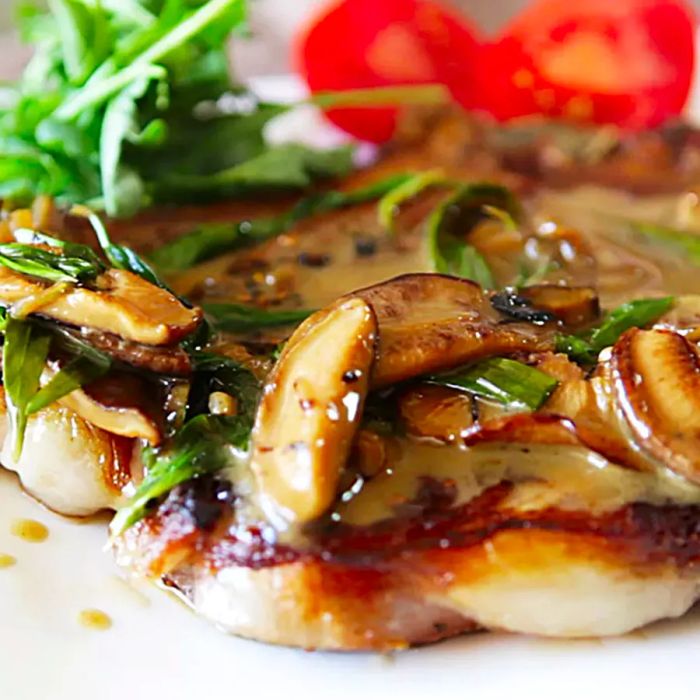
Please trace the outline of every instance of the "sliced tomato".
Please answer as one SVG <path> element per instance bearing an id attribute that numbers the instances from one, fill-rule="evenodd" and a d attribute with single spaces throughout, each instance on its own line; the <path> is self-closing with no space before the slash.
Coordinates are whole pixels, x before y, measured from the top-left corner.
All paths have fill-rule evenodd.
<path id="1" fill-rule="evenodd" d="M 508 25 L 497 39 L 484 48 L 482 59 L 481 91 L 489 111 L 500 120 L 536 114 L 600 123 L 613 123 L 628 129 L 638 129 L 656 125 L 683 110 L 690 89 L 694 66 L 695 19 L 690 4 L 681 0 L 540 0 L 531 5 Z M 465 107 L 473 100 L 471 94 L 461 95 L 459 86 L 452 90 Z"/>
<path id="2" fill-rule="evenodd" d="M 476 86 L 476 62 L 479 43 L 476 32 L 464 19 L 432 0 L 342 0 L 324 8 L 302 32 L 296 43 L 294 61 L 312 92 L 387 86 L 406 84 L 439 83 L 450 85 L 459 81 L 464 87 L 462 93 L 464 104 L 471 107 L 469 86 Z M 350 134 L 367 141 L 380 142 L 388 140 L 395 130 L 397 110 L 393 108 L 328 109 L 327 117 Z"/>

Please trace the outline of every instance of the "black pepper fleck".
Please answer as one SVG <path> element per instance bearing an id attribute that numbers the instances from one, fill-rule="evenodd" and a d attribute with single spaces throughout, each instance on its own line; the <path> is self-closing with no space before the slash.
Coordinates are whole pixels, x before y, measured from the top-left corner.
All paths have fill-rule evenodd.
<path id="1" fill-rule="evenodd" d="M 299 264 L 309 267 L 318 268 L 327 266 L 332 261 L 329 255 L 317 253 L 301 252 L 297 257 Z"/>
<path id="2" fill-rule="evenodd" d="M 366 236 L 360 236 L 355 238 L 355 252 L 358 257 L 369 257 L 375 254 L 377 250 L 377 244 L 374 239 Z"/>

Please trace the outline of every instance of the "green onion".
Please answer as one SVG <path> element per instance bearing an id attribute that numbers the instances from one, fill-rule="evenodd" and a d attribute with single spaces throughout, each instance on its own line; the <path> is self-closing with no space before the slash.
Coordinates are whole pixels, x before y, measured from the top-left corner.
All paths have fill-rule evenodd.
<path id="1" fill-rule="evenodd" d="M 583 364 L 594 364 L 599 353 L 605 348 L 613 345 L 624 332 L 634 327 L 642 328 L 656 321 L 674 305 L 675 297 L 664 297 L 662 298 L 640 299 L 625 303 L 610 312 L 600 326 L 583 336 L 562 335 L 557 338 L 556 345 L 556 350 L 567 354 L 574 360 Z"/>
<path id="2" fill-rule="evenodd" d="M 541 407 L 558 385 L 558 381 L 544 372 L 517 361 L 505 358 L 491 358 L 461 370 L 457 370 L 448 374 L 430 377 L 427 382 L 463 391 L 513 407 L 524 407 L 534 411 Z"/>
<path id="3" fill-rule="evenodd" d="M 395 232 L 394 226 L 396 214 L 401 206 L 415 197 L 426 189 L 438 185 L 450 184 L 450 181 L 446 179 L 441 170 L 436 169 L 419 173 L 409 178 L 404 182 L 390 191 L 381 198 L 378 204 L 378 216 L 380 225 L 389 232 Z"/>

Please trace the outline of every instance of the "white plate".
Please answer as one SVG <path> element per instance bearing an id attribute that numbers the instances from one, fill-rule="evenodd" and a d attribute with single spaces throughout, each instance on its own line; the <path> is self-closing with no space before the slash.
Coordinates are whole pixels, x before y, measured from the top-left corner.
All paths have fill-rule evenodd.
<path id="1" fill-rule="evenodd" d="M 0 570 L 0 700 L 138 700 L 155 697 L 170 700 L 327 697 L 333 700 L 400 697 L 409 698 L 536 698 L 540 700 L 586 697 L 596 700 L 621 696 L 695 698 L 700 652 L 700 612 L 691 613 L 679 621 L 661 623 L 623 638 L 583 641 L 552 641 L 498 634 L 477 634 L 393 655 L 312 653 L 273 647 L 225 636 L 197 617 L 167 593 L 145 583 L 135 587 L 124 580 L 104 548 L 106 521 L 76 522 L 51 514 L 22 493 L 14 476 L 0 471 L 0 552 L 16 556 L 17 566 Z M 34 518 L 51 529 L 47 542 L 31 544 L 11 535 L 11 524 L 18 518 Z M 79 611 L 89 608 L 104 610 L 113 619 L 113 627 L 103 632 L 79 625 Z M 311 130 L 305 116 L 305 131 Z"/>

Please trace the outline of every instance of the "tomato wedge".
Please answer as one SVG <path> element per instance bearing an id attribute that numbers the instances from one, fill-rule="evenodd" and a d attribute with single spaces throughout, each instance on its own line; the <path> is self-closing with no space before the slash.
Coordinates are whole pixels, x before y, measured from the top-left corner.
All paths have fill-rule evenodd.
<path id="1" fill-rule="evenodd" d="M 463 105 L 474 107 L 476 76 L 477 51 L 480 44 L 476 31 L 463 19 L 432 0 L 341 0 L 326 7 L 310 21 L 296 42 L 294 61 L 312 92 L 410 84 L 441 83 L 449 86 L 459 81 Z M 374 142 L 387 141 L 395 131 L 397 110 L 393 108 L 337 108 L 327 110 L 327 117 L 338 126 L 358 138 Z"/>
<path id="2" fill-rule="evenodd" d="M 599 123 L 613 123 L 628 129 L 651 127 L 682 111 L 690 89 L 694 66 L 695 18 L 689 3 L 677 0 L 540 0 L 531 5 L 507 26 L 496 40 L 484 47 L 480 90 L 490 113 L 501 120 L 535 114 Z M 473 101 L 473 96 L 453 86 L 453 92 L 466 107 Z"/>

